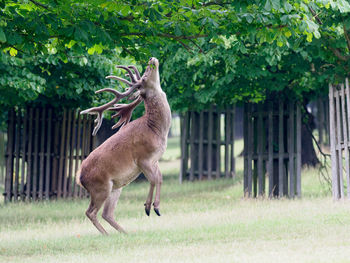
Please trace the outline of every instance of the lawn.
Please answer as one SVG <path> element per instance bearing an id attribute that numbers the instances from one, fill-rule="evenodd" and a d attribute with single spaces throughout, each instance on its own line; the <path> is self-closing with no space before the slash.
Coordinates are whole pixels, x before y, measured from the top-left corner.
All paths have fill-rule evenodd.
<path id="1" fill-rule="evenodd" d="M 161 164 L 164 175 L 161 203 L 161 217 L 157 217 L 152 210 L 150 218 L 145 215 L 143 206 L 149 187 L 147 182 L 133 183 L 124 189 L 116 210 L 117 221 L 128 231 L 128 235 L 119 234 L 101 219 L 110 236 L 102 236 L 84 215 L 89 200 L 59 201 L 25 204 L 21 203 L 4 205 L 0 204 L 0 262 L 168 262 L 346 262 L 350 262 L 350 207 L 348 202 L 333 202 L 327 186 L 319 179 L 318 170 L 304 170 L 302 180 L 303 198 L 291 200 L 287 199 L 276 200 L 262 199 L 255 200 L 242 198 L 242 173 L 240 169 L 236 178 L 191 183 L 186 182 L 179 186 L 177 175 L 180 161 L 169 158 Z"/>

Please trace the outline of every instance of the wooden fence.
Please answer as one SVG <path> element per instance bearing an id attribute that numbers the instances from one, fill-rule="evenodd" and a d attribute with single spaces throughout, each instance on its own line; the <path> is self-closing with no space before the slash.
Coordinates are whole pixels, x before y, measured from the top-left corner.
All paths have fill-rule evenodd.
<path id="1" fill-rule="evenodd" d="M 5 179 L 6 166 L 5 155 L 6 142 L 7 140 L 5 136 L 5 132 L 0 131 L 0 187 L 1 189 L 4 185 Z"/>
<path id="2" fill-rule="evenodd" d="M 350 126 L 350 92 L 348 80 L 346 78 L 344 89 L 344 84 L 336 85 L 329 85 L 329 99 L 330 121 L 330 138 L 332 175 L 332 187 L 333 197 L 335 200 L 345 198 L 345 192 L 347 192 L 347 197 L 350 198 L 350 165 L 349 161 L 350 139 Z M 344 179 L 343 166 L 345 166 L 345 181 Z"/>
<path id="3" fill-rule="evenodd" d="M 40 200 L 54 198 L 83 197 L 87 195 L 86 191 L 80 187 L 75 182 L 75 176 L 81 162 L 91 151 L 94 147 L 95 141 L 91 134 L 93 122 L 90 116 L 80 116 L 76 110 L 64 110 L 63 114 L 57 116 L 53 110 L 48 108 L 35 108 L 20 109 L 16 108 L 9 111 L 8 124 L 6 162 L 5 195 L 5 201 L 21 201 Z"/>
<path id="4" fill-rule="evenodd" d="M 270 197 L 275 196 L 279 197 L 286 196 L 292 197 L 296 196 L 301 197 L 301 116 L 300 107 L 297 103 L 288 101 L 280 101 L 276 102 L 269 101 L 263 104 L 246 104 L 244 116 L 244 192 L 246 197 L 251 197 L 264 196 L 267 189 Z M 268 175 L 268 180 L 265 179 Z M 268 188 L 266 186 L 268 181 Z"/>
<path id="5" fill-rule="evenodd" d="M 234 176 L 235 172 L 234 141 L 234 131 L 235 107 L 226 108 L 225 110 L 216 109 L 211 106 L 208 110 L 204 110 L 200 112 L 191 111 L 184 114 L 181 119 L 181 166 L 179 178 L 180 182 L 187 179 L 191 181 L 197 179 L 201 180 L 205 178 L 207 179 L 218 178 L 222 176 L 229 177 Z"/>

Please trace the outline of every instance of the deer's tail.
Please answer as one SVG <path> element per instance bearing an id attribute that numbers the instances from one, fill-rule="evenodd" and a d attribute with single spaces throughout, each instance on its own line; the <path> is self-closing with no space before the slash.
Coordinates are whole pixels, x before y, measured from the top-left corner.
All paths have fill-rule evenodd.
<path id="1" fill-rule="evenodd" d="M 76 184 L 82 187 L 84 187 L 81 183 L 80 176 L 81 178 L 81 169 L 79 169 L 76 174 Z"/>

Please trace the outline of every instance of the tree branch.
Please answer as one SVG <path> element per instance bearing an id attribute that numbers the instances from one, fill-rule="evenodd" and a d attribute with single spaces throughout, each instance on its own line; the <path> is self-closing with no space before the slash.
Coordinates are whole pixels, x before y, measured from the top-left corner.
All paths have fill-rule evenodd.
<path id="1" fill-rule="evenodd" d="M 162 33 L 154 35 L 158 37 L 171 38 L 175 40 L 189 40 L 194 39 L 207 37 L 209 35 L 205 34 L 200 34 L 189 36 L 184 35 L 180 36 L 178 36 L 166 33 Z M 146 36 L 144 37 L 151 36 L 144 33 L 138 32 L 132 32 L 128 33 L 123 33 L 119 35 L 124 36 Z"/>
<path id="2" fill-rule="evenodd" d="M 350 57 L 349 56 L 345 56 L 340 53 L 339 49 L 334 48 L 330 47 L 329 47 L 330 49 L 336 57 L 343 61 L 345 61 L 345 62 L 349 60 Z"/>
<path id="3" fill-rule="evenodd" d="M 184 43 L 180 40 L 177 41 L 191 54 L 193 54 L 193 53 L 190 47 Z"/>
<path id="4" fill-rule="evenodd" d="M 316 145 L 318 149 L 318 150 L 323 157 L 329 157 L 330 159 L 331 155 L 329 154 L 327 154 L 322 151 L 321 147 L 314 136 L 310 127 L 309 124 L 305 124 L 305 126 L 307 129 L 307 130 L 312 138 L 312 139 Z"/>
<path id="5" fill-rule="evenodd" d="M 31 2 L 35 5 L 45 9 L 48 10 L 49 10 L 48 6 L 45 5 L 41 3 L 34 0 L 30 0 L 30 2 Z"/>
<path id="6" fill-rule="evenodd" d="M 206 7 L 207 6 L 216 5 L 221 6 L 233 4 L 233 2 L 221 2 L 211 1 L 213 2 L 202 3 L 202 6 Z"/>
<path id="7" fill-rule="evenodd" d="M 136 18 L 134 16 L 130 15 L 122 17 L 118 17 L 119 20 L 125 20 L 129 21 L 129 22 L 134 20 Z"/>
<path id="8" fill-rule="evenodd" d="M 348 49 L 349 53 L 350 51 L 350 39 L 348 34 L 347 31 L 344 21 L 343 20 L 343 25 L 344 37 L 345 37 Z"/>
<path id="9" fill-rule="evenodd" d="M 201 47 L 193 40 L 191 38 L 190 42 L 194 44 L 199 50 L 200 53 L 204 53 L 205 55 L 205 53 Z"/>
<path id="10" fill-rule="evenodd" d="M 313 7 L 312 9 L 309 5 L 308 7 L 309 11 L 310 11 L 315 19 L 318 23 L 318 24 L 322 25 L 323 24 L 322 20 L 318 17 L 318 15 L 313 9 Z"/>

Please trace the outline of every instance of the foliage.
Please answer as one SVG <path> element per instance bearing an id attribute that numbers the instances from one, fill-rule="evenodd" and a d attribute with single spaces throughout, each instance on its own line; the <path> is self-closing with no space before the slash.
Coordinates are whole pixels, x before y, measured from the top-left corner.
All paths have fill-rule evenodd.
<path id="1" fill-rule="evenodd" d="M 179 45 L 175 54 L 167 56 L 165 68 L 163 74 L 167 84 L 167 92 L 172 98 L 173 105 L 177 108 L 185 109 L 189 108 L 202 108 L 212 103 L 223 105 L 243 100 L 253 102 L 265 99 L 270 94 L 281 96 L 292 96 L 302 100 L 309 100 L 314 97 L 327 93 L 329 82 L 341 82 L 348 75 L 349 63 L 348 56 L 344 55 L 349 53 L 350 42 L 347 36 L 347 28 L 343 27 L 349 17 L 349 4 L 344 1 L 333 2 L 319 1 L 308 2 L 284 1 L 284 5 L 279 5 L 279 9 L 269 9 L 269 5 L 263 7 L 264 14 L 270 14 L 265 19 L 265 25 L 260 21 L 255 9 L 251 6 L 246 9 L 245 19 L 237 23 L 236 30 L 226 35 L 220 35 L 209 40 L 190 44 L 185 47 Z M 171 73 L 171 69 L 175 70 L 176 74 Z M 271 14 L 275 15 L 275 19 L 271 18 Z"/>
<path id="2" fill-rule="evenodd" d="M 105 79 L 105 76 L 111 74 L 120 74 L 122 73 L 114 68 L 114 64 L 125 63 L 125 59 L 118 59 L 118 55 L 114 53 L 110 54 L 111 59 L 104 55 L 91 55 L 75 56 L 74 53 L 67 53 L 67 61 L 63 62 L 57 54 L 26 56 L 20 56 L 12 57 L 0 52 L 0 70 L 4 73 L 1 77 L 0 82 L 0 105 L 8 107 L 15 105 L 50 105 L 55 108 L 66 107 L 86 107 L 91 105 L 93 99 L 97 99 L 100 103 L 108 98 L 110 94 L 102 94 L 103 98 L 95 96 L 94 91 L 102 88 L 109 87 L 115 88 L 115 82 Z"/>
<path id="3" fill-rule="evenodd" d="M 3 52 L 0 58 L 0 68 L 10 77 L 1 77 L 0 88 L 6 91 L 0 103 L 10 105 L 17 102 L 10 99 L 15 95 L 23 102 L 37 98 L 57 95 L 65 98 L 70 105 L 86 103 L 97 86 L 108 85 L 102 78 L 111 71 L 111 64 L 123 57 L 133 58 L 144 66 L 149 56 L 161 57 L 163 85 L 169 95 L 173 109 L 199 108 L 204 107 L 210 103 L 225 104 L 243 100 L 256 101 L 263 100 L 271 91 L 299 97 L 309 97 L 325 91 L 327 81 L 335 82 L 347 75 L 348 68 L 350 40 L 347 34 L 350 23 L 349 13 L 350 5 L 346 0 L 304 0 L 224 1 L 218 0 L 204 1 L 176 0 L 148 1 L 144 0 L 118 1 L 95 0 L 91 1 L 21 0 L 5 0 L 0 3 L 0 48 Z M 104 69 L 90 60 L 105 61 L 107 54 L 111 63 Z M 47 76 L 45 71 L 48 67 L 50 74 L 57 66 L 60 74 Z M 120 50 L 111 54 L 111 50 Z M 61 87 L 55 91 L 56 86 Z"/>

